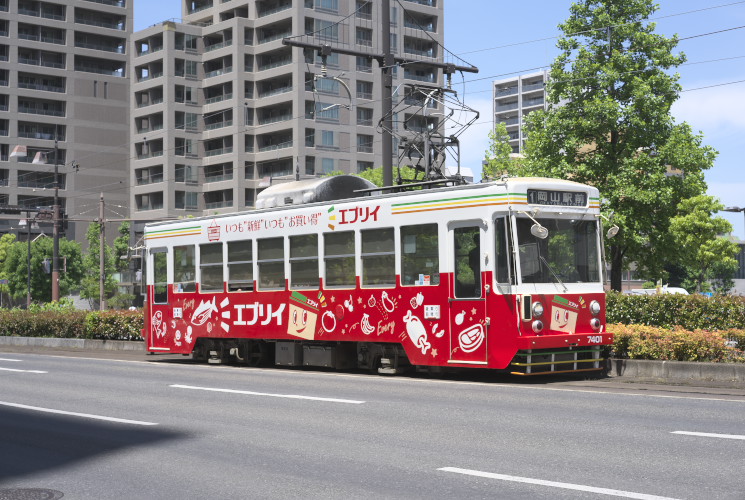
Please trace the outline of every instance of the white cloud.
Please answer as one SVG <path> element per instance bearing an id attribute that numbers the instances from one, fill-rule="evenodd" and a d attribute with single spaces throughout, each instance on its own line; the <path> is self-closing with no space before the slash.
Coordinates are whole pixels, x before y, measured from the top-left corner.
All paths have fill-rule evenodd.
<path id="1" fill-rule="evenodd" d="M 680 93 L 680 99 L 672 106 L 672 113 L 678 122 L 687 121 L 695 131 L 714 132 L 720 130 L 729 130 L 733 128 L 745 128 L 745 104 L 743 83 L 726 86 L 709 88 Z M 704 83 L 696 86 L 702 87 L 707 85 Z"/>

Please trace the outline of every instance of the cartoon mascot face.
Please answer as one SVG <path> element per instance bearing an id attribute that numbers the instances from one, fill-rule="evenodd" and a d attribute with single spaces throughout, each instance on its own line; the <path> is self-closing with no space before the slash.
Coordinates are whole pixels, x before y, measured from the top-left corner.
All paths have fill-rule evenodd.
<path id="1" fill-rule="evenodd" d="M 313 341 L 315 334 L 318 309 L 307 297 L 294 291 L 290 299 L 289 309 L 288 334 L 297 337 Z"/>
<path id="2" fill-rule="evenodd" d="M 555 296 L 552 305 L 550 330 L 559 331 L 567 333 L 575 333 L 578 314 L 578 309 L 577 305 L 562 297 Z"/>

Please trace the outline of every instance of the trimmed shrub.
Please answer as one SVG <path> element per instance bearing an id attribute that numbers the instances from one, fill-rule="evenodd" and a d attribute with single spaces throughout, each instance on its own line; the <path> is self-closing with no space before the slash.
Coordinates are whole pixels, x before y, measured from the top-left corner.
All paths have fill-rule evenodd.
<path id="1" fill-rule="evenodd" d="M 613 333 L 615 338 L 612 355 L 618 358 L 660 360 L 727 362 L 745 362 L 745 356 L 741 344 L 736 347 L 732 347 L 727 344 L 728 337 L 736 337 L 745 343 L 745 331 L 735 330 L 726 333 L 706 330 L 696 330 L 690 331 L 677 327 L 671 330 L 663 328 L 644 325 L 631 325 L 613 324 L 608 326 L 608 331 Z"/>
<path id="2" fill-rule="evenodd" d="M 0 335 L 7 336 L 40 337 L 83 338 L 84 322 L 86 314 L 84 311 L 44 311 L 36 312 L 21 310 L 1 310 L 0 315 Z"/>
<path id="3" fill-rule="evenodd" d="M 699 295 L 664 294 L 660 295 L 625 295 L 615 292 L 609 292 L 606 296 L 606 311 L 607 322 L 634 325 L 646 325 L 671 329 L 676 326 L 689 330 L 703 329 L 708 330 L 745 330 L 745 297 L 727 296 L 717 296 L 710 298 Z"/>
<path id="4" fill-rule="evenodd" d="M 142 340 L 141 331 L 143 327 L 143 313 L 140 311 L 131 311 L 118 310 L 114 311 L 93 312 L 89 313 L 85 319 L 85 338 L 107 340 Z"/>
<path id="5" fill-rule="evenodd" d="M 113 340 L 141 340 L 141 330 L 143 326 L 143 313 L 139 311 L 115 311 L 93 312 L 70 310 L 55 310 L 29 311 L 17 309 L 11 310 L 0 310 L 0 336 L 39 337 L 70 338 L 83 338 Z"/>

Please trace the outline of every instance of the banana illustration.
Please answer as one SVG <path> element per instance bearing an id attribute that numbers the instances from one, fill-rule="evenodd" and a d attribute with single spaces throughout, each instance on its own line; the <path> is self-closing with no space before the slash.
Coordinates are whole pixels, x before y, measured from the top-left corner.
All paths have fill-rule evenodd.
<path id="1" fill-rule="evenodd" d="M 364 314 L 362 319 L 361 322 L 361 328 L 364 334 L 366 335 L 370 335 L 375 332 L 375 327 L 371 326 L 369 320 L 369 316 L 368 314 Z"/>

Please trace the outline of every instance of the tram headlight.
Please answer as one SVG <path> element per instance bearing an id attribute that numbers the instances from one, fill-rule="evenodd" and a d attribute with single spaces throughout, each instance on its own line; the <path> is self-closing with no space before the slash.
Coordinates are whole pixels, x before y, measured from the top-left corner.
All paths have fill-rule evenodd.
<path id="1" fill-rule="evenodd" d="M 592 318 L 590 321 L 591 326 L 595 332 L 600 331 L 602 325 L 601 324 L 600 320 L 597 318 Z"/>
<path id="2" fill-rule="evenodd" d="M 599 302 L 595 300 L 592 300 L 590 304 L 590 311 L 594 317 L 601 313 L 601 307 Z"/>
<path id="3" fill-rule="evenodd" d="M 533 317 L 534 317 L 538 318 L 542 316 L 544 312 L 544 308 L 542 304 L 539 302 L 534 302 L 532 305 L 532 309 Z"/>
<path id="4" fill-rule="evenodd" d="M 532 330 L 536 333 L 538 333 L 543 330 L 544 326 L 543 322 L 539 320 L 535 320 L 532 324 Z"/>

